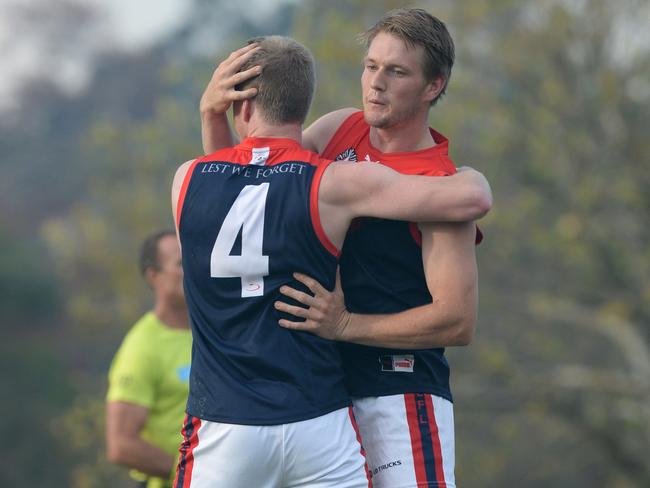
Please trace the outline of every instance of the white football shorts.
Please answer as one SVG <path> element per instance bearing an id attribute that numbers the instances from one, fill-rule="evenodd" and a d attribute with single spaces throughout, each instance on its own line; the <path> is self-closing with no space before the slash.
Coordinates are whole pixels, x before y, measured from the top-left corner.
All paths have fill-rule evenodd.
<path id="1" fill-rule="evenodd" d="M 362 439 L 373 488 L 393 488 L 436 487 L 455 488 L 454 468 L 455 454 L 453 404 L 444 398 L 425 393 L 409 393 L 382 397 L 353 398 L 354 412 Z"/>
<path id="2" fill-rule="evenodd" d="M 257 426 L 221 423 L 202 420 L 188 415 L 183 430 L 183 439 L 174 487 L 181 488 L 369 488 L 369 475 L 351 407 L 347 407 L 316 418 L 298 422 L 271 426 Z"/>

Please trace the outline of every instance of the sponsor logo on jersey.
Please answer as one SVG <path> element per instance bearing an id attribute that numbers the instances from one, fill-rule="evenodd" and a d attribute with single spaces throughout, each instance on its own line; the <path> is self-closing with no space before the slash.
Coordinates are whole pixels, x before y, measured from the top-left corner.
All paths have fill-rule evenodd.
<path id="1" fill-rule="evenodd" d="M 339 154 L 335 159 L 335 161 L 342 160 L 358 161 L 358 158 L 356 153 L 353 147 L 350 147 Z"/>
<path id="2" fill-rule="evenodd" d="M 414 366 L 415 360 L 413 355 L 384 355 L 379 357 L 379 361 L 381 366 L 381 371 L 392 372 L 407 372 L 412 373 L 414 370 Z"/>
<path id="3" fill-rule="evenodd" d="M 380 465 L 376 467 L 372 470 L 372 475 L 374 476 L 381 472 L 381 471 L 394 467 L 403 465 L 401 460 L 397 460 L 384 464 Z"/>

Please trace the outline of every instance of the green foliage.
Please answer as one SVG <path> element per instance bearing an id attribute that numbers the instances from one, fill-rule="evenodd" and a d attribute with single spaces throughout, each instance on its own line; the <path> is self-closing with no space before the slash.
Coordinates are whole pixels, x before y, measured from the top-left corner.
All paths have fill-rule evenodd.
<path id="1" fill-rule="evenodd" d="M 0 255 L 0 318 L 3 323 L 7 323 L 20 321 L 22 327 L 27 328 L 42 327 L 45 319 L 59 311 L 62 298 L 57 288 L 56 275 L 52 271 L 53 265 L 46 248 L 41 243 L 22 238 L 13 238 L 5 232 L 0 231 L 0 247 L 3 251 Z"/>
<path id="2" fill-rule="evenodd" d="M 74 453 L 74 463 L 70 465 L 69 488 L 102 488 L 116 486 L 130 486 L 134 483 L 129 477 L 125 469 L 112 465 L 105 458 L 103 447 L 105 439 L 104 433 L 105 405 L 103 396 L 95 394 L 90 395 L 86 393 L 78 395 L 72 407 L 53 421 L 53 433 L 56 439 L 70 452 Z"/>
<path id="3" fill-rule="evenodd" d="M 49 347 L 36 345 L 33 340 L 29 345 L 24 344 L 20 349 L 3 342 L 0 348 L 0 377 L 5 393 L 0 424 L 0 432 L 10 448 L 3 451 L 3 460 L 6 467 L 0 474 L 0 486 L 68 486 L 68 477 L 67 468 L 72 462 L 71 458 L 53 434 L 54 425 L 50 421 L 55 416 L 61 414 L 69 405 L 76 392 L 66 377 L 64 367 L 54 356 Z"/>
<path id="4" fill-rule="evenodd" d="M 200 154 L 198 118 L 194 106 L 179 102 L 174 96 L 161 93 L 151 119 L 126 121 L 117 126 L 113 121 L 100 118 L 89 128 L 81 155 L 88 163 L 87 189 L 77 200 L 66 217 L 50 219 L 44 226 L 44 237 L 57 254 L 60 273 L 73 293 L 68 303 L 68 312 L 73 319 L 95 330 L 108 327 L 116 322 L 127 325 L 139 314 L 146 305 L 143 295 L 143 287 L 137 269 L 137 260 L 140 244 L 148 234 L 160 228 L 173 228 L 170 198 L 171 183 L 176 167 L 186 160 Z M 170 78 L 168 69 L 165 77 Z"/>
<path id="5" fill-rule="evenodd" d="M 456 42 L 457 60 L 446 97 L 431 112 L 431 125 L 449 137 L 455 162 L 480 168 L 492 182 L 496 206 L 480 224 L 487 238 L 478 249 L 481 278 L 480 324 L 472 347 L 449 351 L 456 405 L 458 481 L 461 486 L 647 486 L 650 482 L 647 454 L 650 450 L 650 255 L 648 221 L 650 206 L 650 144 L 646 134 L 650 121 L 650 49 L 637 39 L 645 39 L 650 7 L 641 0 L 614 3 L 603 0 L 527 2 L 500 0 L 416 2 L 338 0 L 331 2 L 303 1 L 291 12 L 292 34 L 312 49 L 318 62 L 319 85 L 310 120 L 338 107 L 360 105 L 359 81 L 363 48 L 353 39 L 387 10 L 405 5 L 422 6 L 445 20 Z M 214 68 L 214 61 L 185 61 L 153 51 L 129 63 L 117 56 L 106 60 L 95 83 L 103 97 L 50 101 L 56 109 L 31 151 L 23 138 L 0 140 L 14 164 L 6 164 L 8 179 L 1 185 L 5 199 L 39 203 L 18 205 L 30 221 L 46 218 L 40 227 L 47 249 L 4 230 L 0 237 L 0 308 L 21 331 L 14 333 L 32 346 L 23 356 L 6 349 L 3 379 L 23 402 L 5 407 L 3 433 L 15 436 L 14 418 L 30 418 L 29 432 L 5 458 L 14 466 L 33 466 L 33 459 L 51 459 L 45 467 L 8 473 L 2 486 L 72 486 L 76 488 L 113 486 L 126 480 L 124 473 L 103 461 L 103 398 L 108 361 L 127 327 L 150 305 L 150 296 L 136 269 L 137 252 L 144 235 L 161 227 L 173 227 L 168 193 L 176 166 L 200 153 L 198 96 Z M 35 154 L 61 154 L 56 181 L 49 181 L 48 162 Z M 250 25 L 235 38 L 269 33 Z M 220 58 L 233 46 L 220 43 Z M 47 213 L 48 191 L 52 191 L 52 211 Z M 23 187 L 37 195 L 20 195 Z M 32 323 L 51 325 L 34 329 Z"/>

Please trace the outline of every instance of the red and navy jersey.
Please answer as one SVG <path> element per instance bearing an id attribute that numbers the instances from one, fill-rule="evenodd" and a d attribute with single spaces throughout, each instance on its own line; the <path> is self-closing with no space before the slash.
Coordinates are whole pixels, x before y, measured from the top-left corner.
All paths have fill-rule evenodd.
<path id="1" fill-rule="evenodd" d="M 192 163 L 181 189 L 178 202 L 177 219 L 182 250 L 185 292 L 190 314 L 193 336 L 192 364 L 187 412 L 192 416 L 216 422 L 256 425 L 273 425 L 310 419 L 349 405 L 349 396 L 345 386 L 340 354 L 336 344 L 309 333 L 284 329 L 277 323 L 281 315 L 272 304 L 281 297 L 279 287 L 286 285 L 304 289 L 291 275 L 297 271 L 313 276 L 330 289 L 334 287 L 338 253 L 322 231 L 317 208 L 319 182 L 327 163 L 292 140 L 275 138 L 249 138 L 233 148 L 219 150 Z"/>
<path id="2" fill-rule="evenodd" d="M 364 217 L 352 223 L 344 244 L 341 259 L 341 279 L 347 307 L 352 312 L 364 314 L 395 313 L 432 302 L 425 278 L 421 249 L 421 236 L 415 223 Z M 452 400 L 449 382 L 449 367 L 442 348 L 423 350 L 388 349 L 351 344 L 341 344 L 347 385 L 352 397 L 381 396 L 404 393 L 430 393 Z M 337 131 L 322 154 L 326 158 L 377 161 L 401 173 L 420 175 L 442 176 L 454 174 L 456 170 L 448 155 L 448 140 L 431 129 L 436 145 L 424 150 L 400 153 L 383 153 L 371 146 L 369 135 L 370 128 L 363 119 L 363 112 L 357 112 L 347 118 Z"/>

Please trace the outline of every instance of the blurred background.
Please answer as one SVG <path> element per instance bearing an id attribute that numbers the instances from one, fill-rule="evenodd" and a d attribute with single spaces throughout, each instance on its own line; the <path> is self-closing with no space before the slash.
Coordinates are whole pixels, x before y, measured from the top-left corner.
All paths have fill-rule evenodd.
<path id="1" fill-rule="evenodd" d="M 457 478 L 459 487 L 650 487 L 650 72 L 650 2 L 642 0 L 450 0 L 410 2 L 379 0 L 213 0 L 104 1 L 98 0 L 0 0 L 0 294 L 2 403 L 0 425 L 2 435 L 0 485 L 4 487 L 120 487 L 128 483 L 127 472 L 104 461 L 104 402 L 108 364 L 126 331 L 153 301 L 136 267 L 140 241 L 154 229 L 173 226 L 168 195 L 176 165 L 201 153 L 198 100 L 218 61 L 253 35 L 290 34 L 312 49 L 318 62 L 319 86 L 309 121 L 332 109 L 360 105 L 361 48 L 353 38 L 392 7 L 422 6 L 446 22 L 457 46 L 457 60 L 446 97 L 431 112 L 431 125 L 450 138 L 453 160 L 480 168 L 492 183 L 496 205 L 481 225 L 487 237 L 478 249 L 481 291 L 480 317 L 476 337 L 470 347 L 449 351 L 455 397 L 457 436 Z"/>

